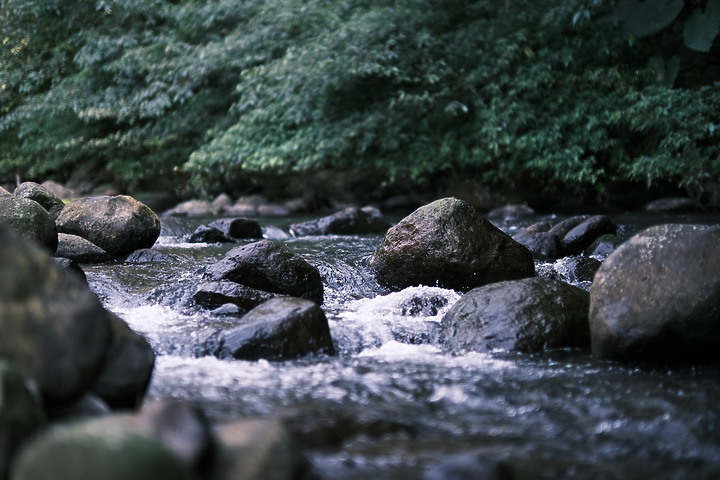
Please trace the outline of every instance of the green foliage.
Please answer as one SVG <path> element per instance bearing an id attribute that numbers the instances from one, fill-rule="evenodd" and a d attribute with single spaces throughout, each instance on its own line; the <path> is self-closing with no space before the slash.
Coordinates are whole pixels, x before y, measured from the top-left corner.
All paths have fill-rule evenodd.
<path id="1" fill-rule="evenodd" d="M 118 0 L 0 0 L 0 143 L 0 179 L 19 172 L 31 177 L 63 176 L 79 165 L 106 168 L 130 187 L 158 177 L 190 180 L 189 188 L 197 193 L 239 189 L 264 175 L 329 169 L 376 172 L 381 182 L 423 182 L 445 173 L 471 176 L 487 184 L 508 188 L 529 183 L 551 189 L 598 190 L 611 181 L 658 180 L 687 184 L 720 176 L 718 153 L 720 98 L 716 75 L 698 75 L 693 58 L 678 50 L 674 22 L 713 22 L 717 0 L 708 0 L 702 19 L 694 19 L 694 10 L 675 1 L 535 0 L 383 0 L 344 2 L 337 0 L 212 0 L 208 1 Z M 628 23 L 607 21 L 634 8 L 648 8 L 660 6 L 649 37 L 630 41 L 621 31 Z M 714 37 L 709 26 L 687 42 L 702 51 Z"/>

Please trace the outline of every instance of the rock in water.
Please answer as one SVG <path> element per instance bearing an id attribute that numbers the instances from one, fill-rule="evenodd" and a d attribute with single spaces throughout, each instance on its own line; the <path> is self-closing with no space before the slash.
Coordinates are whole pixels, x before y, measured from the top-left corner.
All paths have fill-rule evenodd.
<path id="1" fill-rule="evenodd" d="M 78 275 L 56 264 L 46 252 L 0 226 L 0 357 L 11 360 L 27 375 L 37 382 L 45 399 L 63 401 L 72 399 L 84 393 L 96 378 L 105 360 L 105 354 L 111 338 L 111 328 L 105 311 L 95 295 Z"/>
<path id="2" fill-rule="evenodd" d="M 210 267 L 207 272 L 209 279 L 216 281 L 227 280 L 259 290 L 276 294 L 293 296 L 310 300 L 322 305 L 323 299 L 323 285 L 319 271 L 300 256 L 294 253 L 285 245 L 267 240 L 262 240 L 250 244 L 237 247 L 228 252 L 223 259 Z"/>
<path id="3" fill-rule="evenodd" d="M 707 226 L 670 224 L 652 227 L 634 236 L 619 247 L 605 260 L 596 274 L 590 289 L 590 323 L 593 353 L 600 358 L 667 362 L 720 361 L 720 228 Z"/>
<path id="4" fill-rule="evenodd" d="M 256 360 L 262 358 L 270 360 L 288 360 L 315 353 L 334 354 L 334 347 L 326 316 L 320 307 L 312 301 L 289 297 L 275 297 L 261 304 L 242 317 L 243 324 L 234 328 L 222 331 L 208 342 L 218 345 L 213 349 L 211 345 L 209 349 L 219 358 L 234 358 L 248 360 Z"/>
<path id="5" fill-rule="evenodd" d="M 442 344 L 453 353 L 470 350 L 486 352 L 498 349 L 531 353 L 549 349 L 569 347 L 587 347 L 590 342 L 587 314 L 588 308 L 588 292 L 560 281 L 544 278 L 529 278 L 519 280 L 500 282 L 474 289 L 464 295 L 444 316 L 441 323 Z"/>
<path id="6" fill-rule="evenodd" d="M 434 202 L 418 209 L 389 230 L 373 255 L 370 265 L 375 271 L 380 281 L 390 287 L 398 289 L 420 285 L 438 286 L 463 291 L 494 282 L 535 276 L 534 263 L 530 251 L 497 228 L 464 201 L 453 198 L 445 198 Z"/>
<path id="7" fill-rule="evenodd" d="M 73 234 L 85 238 L 110 254 L 116 256 L 124 256 L 138 249 L 151 247 L 160 235 L 160 221 L 158 216 L 148 207 L 129 196 L 103 196 L 83 198 L 67 204 L 57 219 L 58 232 Z"/>
<path id="8" fill-rule="evenodd" d="M 369 209 L 361 209 L 353 207 L 349 207 L 331 215 L 317 219 L 294 224 L 290 226 L 291 232 L 296 236 L 321 235 L 355 235 L 385 233 L 390 226 L 381 216 L 379 213 Z"/>

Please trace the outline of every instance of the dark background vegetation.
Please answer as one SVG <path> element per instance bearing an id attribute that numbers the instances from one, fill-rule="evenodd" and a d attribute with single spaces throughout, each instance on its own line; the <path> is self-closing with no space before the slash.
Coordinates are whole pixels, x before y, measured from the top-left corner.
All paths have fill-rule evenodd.
<path id="1" fill-rule="evenodd" d="M 720 206 L 720 57 L 717 36 L 720 25 L 720 0 L 303 0 L 0 0 L 0 183 L 10 183 L 18 173 L 22 179 L 66 181 L 73 177 L 108 178 L 128 191 L 165 188 L 187 196 L 210 196 L 223 191 L 236 195 L 264 189 L 279 194 L 314 178 L 320 189 L 330 173 L 368 195 L 466 185 L 487 189 L 500 198 L 515 200 L 534 195 L 579 195 L 589 204 L 607 204 L 631 192 L 686 193 L 707 209 Z"/>

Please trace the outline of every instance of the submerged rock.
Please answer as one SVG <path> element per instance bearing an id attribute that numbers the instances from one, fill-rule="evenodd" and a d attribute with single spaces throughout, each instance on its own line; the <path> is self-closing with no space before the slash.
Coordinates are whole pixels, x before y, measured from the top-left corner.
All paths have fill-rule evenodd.
<path id="1" fill-rule="evenodd" d="M 114 256 L 124 256 L 138 249 L 151 247 L 160 235 L 160 221 L 158 216 L 148 207 L 129 196 L 108 196 L 90 197 L 77 200 L 66 205 L 57 220 L 58 232 L 77 235 L 88 240 Z"/>
<path id="2" fill-rule="evenodd" d="M 269 300 L 250 311 L 240 319 L 242 325 L 226 330 L 222 330 L 209 339 L 206 344 L 210 353 L 222 358 L 234 358 L 246 360 L 257 360 L 262 358 L 269 360 L 288 360 L 315 353 L 334 354 L 334 346 L 325 314 L 317 304 L 311 301 L 289 297 L 277 297 Z"/>
<path id="3" fill-rule="evenodd" d="M 56 251 L 58 243 L 58 233 L 54 219 L 41 205 L 33 200 L 11 196 L 0 196 L 0 224 L 20 234 L 25 238 L 32 240 L 45 247 L 52 253 Z"/>
<path id="4" fill-rule="evenodd" d="M 368 208 L 362 209 L 353 207 L 349 207 L 331 215 L 317 219 L 294 224 L 290 226 L 290 231 L 296 236 L 321 235 L 355 235 L 385 233 L 391 225 L 383 219 L 379 212 Z"/>
<path id="5" fill-rule="evenodd" d="M 15 362 L 23 372 L 37 382 L 46 400 L 65 401 L 80 395 L 94 382 L 102 367 L 111 337 L 111 331 L 106 312 L 100 302 L 84 281 L 74 273 L 56 264 L 45 251 L 0 227 L 0 356 Z"/>
<path id="6" fill-rule="evenodd" d="M 480 215 L 466 202 L 453 198 L 445 198 L 418 209 L 389 230 L 375 252 L 370 263 L 382 283 L 397 289 L 418 285 L 433 285 L 463 291 L 498 281 L 534 276 L 534 263 L 531 253 Z"/>
<path id="7" fill-rule="evenodd" d="M 588 347 L 590 342 L 587 312 L 589 299 L 586 291 L 560 281 L 542 278 L 529 278 L 491 284 L 472 290 L 464 295 L 444 316 L 441 323 L 441 343 L 450 351 L 454 353 L 470 350 L 485 352 L 497 349 L 532 353 L 550 349 L 569 347 Z"/>
<path id="8" fill-rule="evenodd" d="M 280 295 L 287 295 L 311 300 L 319 304 L 323 303 L 323 284 L 318 270 L 301 257 L 293 252 L 285 245 L 267 240 L 262 240 L 250 244 L 237 247 L 228 252 L 223 259 L 211 266 L 207 271 L 207 278 L 216 281 L 227 280 L 259 290 Z"/>
<path id="9" fill-rule="evenodd" d="M 707 226 L 670 224 L 652 227 L 639 233 L 624 243 L 604 261 L 597 273 L 590 289 L 590 322 L 593 354 L 602 358 L 669 362 L 720 361 L 720 228 Z"/>
<path id="10" fill-rule="evenodd" d="M 205 225 L 201 225 L 193 232 L 188 240 L 189 243 L 235 243 L 236 240 L 227 235 L 220 230 L 216 228 Z"/>
<path id="11" fill-rule="evenodd" d="M 220 231 L 224 234 L 234 239 L 259 239 L 263 237 L 263 233 L 260 225 L 258 222 L 242 217 L 236 217 L 234 218 L 226 218 L 218 219 L 208 224 L 209 227 L 214 228 Z"/>

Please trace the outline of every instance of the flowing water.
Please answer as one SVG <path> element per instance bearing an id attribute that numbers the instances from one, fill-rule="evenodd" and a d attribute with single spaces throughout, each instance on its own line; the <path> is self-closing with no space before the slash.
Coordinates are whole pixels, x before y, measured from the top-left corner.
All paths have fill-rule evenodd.
<path id="1" fill-rule="evenodd" d="M 367 264 L 381 236 L 339 236 L 292 238 L 287 232 L 291 219 L 260 219 L 266 237 L 283 243 L 318 268 L 325 282 L 325 309 L 338 354 L 284 362 L 224 360 L 199 355 L 201 342 L 218 329 L 231 325 L 234 319 L 196 307 L 190 299 L 206 268 L 235 245 L 204 245 L 184 243 L 200 220 L 167 219 L 155 248 L 167 254 L 172 261 L 149 264 L 122 264 L 86 266 L 89 282 L 105 304 L 150 341 L 158 357 L 148 396 L 188 400 L 203 409 L 212 421 L 220 423 L 248 417 L 278 415 L 291 420 L 305 436 L 311 464 L 321 479 L 379 479 L 452 478 L 450 471 L 437 466 L 448 460 L 467 475 L 460 478 L 484 478 L 482 464 L 501 462 L 513 478 L 674 479 L 720 478 L 720 368 L 711 366 L 663 368 L 621 364 L 594 359 L 588 352 L 562 351 L 533 355 L 502 352 L 446 355 L 431 341 L 443 315 L 461 295 L 453 291 L 426 285 L 391 293 L 377 284 Z M 647 225 L 671 222 L 719 223 L 718 216 L 671 217 L 654 215 L 616 217 L 623 239 Z M 509 234 L 543 217 L 497 224 Z"/>

